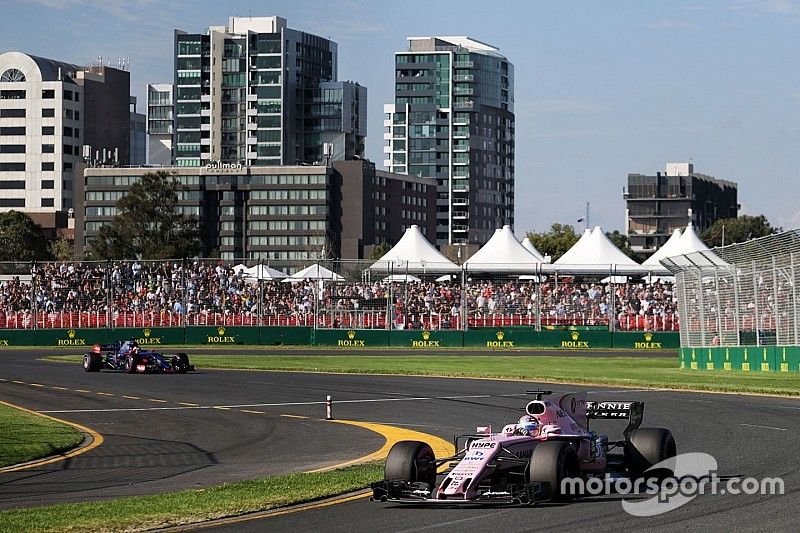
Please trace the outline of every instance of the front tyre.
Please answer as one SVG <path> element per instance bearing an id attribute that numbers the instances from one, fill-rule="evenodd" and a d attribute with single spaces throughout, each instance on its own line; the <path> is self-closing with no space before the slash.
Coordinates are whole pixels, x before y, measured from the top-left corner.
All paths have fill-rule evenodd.
<path id="1" fill-rule="evenodd" d="M 412 483 L 426 483 L 432 491 L 436 481 L 436 462 L 435 455 L 431 447 L 427 443 L 419 441 L 399 441 L 391 447 L 385 463 L 385 480 L 400 480 Z"/>
<path id="2" fill-rule="evenodd" d="M 554 500 L 567 500 L 576 494 L 564 490 L 563 483 L 566 478 L 577 478 L 580 474 L 580 465 L 578 456 L 574 447 L 568 441 L 545 441 L 536 445 L 528 465 L 528 481 L 532 484 L 537 483 L 541 484 L 544 497 Z"/>
<path id="3" fill-rule="evenodd" d="M 132 355 L 127 355 L 124 362 L 123 367 L 124 372 L 131 374 L 136 372 L 136 362 L 137 364 L 136 358 Z"/>
<path id="4" fill-rule="evenodd" d="M 626 442 L 624 448 L 625 463 L 631 477 L 641 477 L 653 466 L 669 458 L 676 456 L 676 444 L 673 436 L 668 429 L 660 428 L 641 428 L 633 431 Z M 652 471 L 648 472 L 655 477 L 661 477 L 665 475 L 672 475 L 672 472 L 658 472 Z"/>

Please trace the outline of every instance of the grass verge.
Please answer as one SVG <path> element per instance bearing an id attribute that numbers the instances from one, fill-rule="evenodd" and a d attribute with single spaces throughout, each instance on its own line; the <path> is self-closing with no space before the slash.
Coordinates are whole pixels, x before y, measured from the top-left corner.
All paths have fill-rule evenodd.
<path id="1" fill-rule="evenodd" d="M 527 358 L 518 356 L 452 356 L 442 357 L 434 355 L 392 356 L 348 356 L 328 355 L 312 356 L 290 355 L 190 355 L 192 363 L 200 369 L 224 369 L 306 371 L 316 372 L 444 376 L 507 379 L 544 382 L 653 388 L 796 396 L 800 396 L 800 373 L 769 373 L 715 372 L 681 370 L 677 366 L 677 359 L 658 357 L 580 357 L 540 356 Z M 45 359 L 75 362 L 80 361 L 79 356 L 49 356 Z"/>
<path id="2" fill-rule="evenodd" d="M 83 434 L 75 428 L 48 418 L 41 417 L 12 407 L 0 402 L 0 467 L 12 465 L 37 459 L 73 448 L 82 442 Z"/>
<path id="3" fill-rule="evenodd" d="M 262 479 L 229 483 L 204 489 L 183 491 L 169 494 L 128 497 L 107 501 L 57 505 L 0 512 L 0 531 L 52 532 L 115 531 L 135 531 L 186 524 L 312 501 L 364 488 L 383 476 L 383 464 L 371 463 L 318 473 L 302 473 L 274 476 Z"/>

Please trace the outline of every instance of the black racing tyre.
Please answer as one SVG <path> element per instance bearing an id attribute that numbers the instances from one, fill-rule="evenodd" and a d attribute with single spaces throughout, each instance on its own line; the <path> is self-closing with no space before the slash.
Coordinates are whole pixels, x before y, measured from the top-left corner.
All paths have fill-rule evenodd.
<path id="1" fill-rule="evenodd" d="M 435 455 L 431 447 L 427 443 L 419 441 L 399 441 L 391 447 L 385 463 L 385 480 L 401 480 L 409 482 L 424 482 L 432 489 L 436 481 L 436 462 Z"/>
<path id="2" fill-rule="evenodd" d="M 562 492 L 562 481 L 566 478 L 577 478 L 580 474 L 580 465 L 578 456 L 574 447 L 568 441 L 545 441 L 536 445 L 528 465 L 527 474 L 529 483 L 542 483 L 541 488 L 545 497 L 554 500 L 569 500 L 574 494 Z"/>
<path id="3" fill-rule="evenodd" d="M 83 367 L 86 372 L 97 372 L 101 369 L 102 363 L 102 355 L 93 353 L 85 353 L 83 360 Z"/>
<path id="4" fill-rule="evenodd" d="M 632 431 L 624 446 L 625 463 L 631 477 L 640 477 L 653 466 L 668 458 L 676 456 L 676 444 L 673 436 L 668 429 L 660 428 L 642 428 Z M 665 471 L 663 472 L 651 472 L 654 477 L 672 476 L 672 472 Z"/>
<path id="5" fill-rule="evenodd" d="M 177 353 L 176 355 L 179 359 L 182 366 L 182 368 L 181 372 L 184 373 L 188 372 L 190 368 L 190 364 L 188 356 L 186 353 Z"/>
<path id="6" fill-rule="evenodd" d="M 127 373 L 135 373 L 136 371 L 137 360 L 136 356 L 130 354 L 126 356 L 124 363 L 124 371 Z"/>

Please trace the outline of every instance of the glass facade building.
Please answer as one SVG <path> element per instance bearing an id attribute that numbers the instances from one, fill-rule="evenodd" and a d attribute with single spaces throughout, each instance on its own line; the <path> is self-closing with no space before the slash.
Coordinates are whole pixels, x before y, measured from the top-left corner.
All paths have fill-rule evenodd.
<path id="1" fill-rule="evenodd" d="M 422 177 L 434 178 L 437 183 L 437 218 L 436 241 L 439 245 L 483 244 L 490 238 L 495 229 L 514 222 L 514 146 L 513 65 L 493 47 L 467 37 L 409 37 L 409 51 L 395 53 L 395 101 L 384 107 L 385 166 L 392 171 Z"/>
<path id="2" fill-rule="evenodd" d="M 191 34 L 175 30 L 174 123 L 174 162 L 177 166 L 196 167 L 212 162 L 258 166 L 314 163 L 322 160 L 325 154 L 324 143 L 334 142 L 341 136 L 340 144 L 354 146 L 353 155 L 363 157 L 363 139 L 366 134 L 366 89 L 353 82 L 337 82 L 337 45 L 333 41 L 287 27 L 286 20 L 279 17 L 231 17 L 227 26 L 211 26 L 205 34 Z M 331 89 L 337 89 L 343 120 L 336 123 L 322 120 L 320 103 Z M 346 97 L 354 91 L 363 105 L 354 109 Z M 361 126 L 350 131 L 344 127 L 354 120 Z M 325 133 L 334 139 L 328 142 Z"/>

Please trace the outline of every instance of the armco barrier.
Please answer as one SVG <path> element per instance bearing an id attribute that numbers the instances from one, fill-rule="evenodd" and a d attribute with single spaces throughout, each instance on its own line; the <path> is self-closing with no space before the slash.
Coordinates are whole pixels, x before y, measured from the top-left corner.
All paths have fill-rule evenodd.
<path id="1" fill-rule="evenodd" d="M 260 332 L 258 327 L 230 326 L 190 326 L 185 329 L 185 344 L 214 345 L 239 344 L 252 345 L 256 345 L 260 344 Z"/>
<path id="2" fill-rule="evenodd" d="M 465 347 L 479 347 L 492 350 L 500 351 L 510 349 L 532 347 L 538 346 L 538 332 L 532 327 L 510 327 L 508 328 L 488 328 L 472 329 L 468 330 L 463 333 L 463 343 Z"/>
<path id="3" fill-rule="evenodd" d="M 463 347 L 463 332 L 459 330 L 396 330 L 390 332 L 390 345 L 393 347 L 405 347 L 419 349 L 433 349 L 447 347 Z"/>
<path id="4" fill-rule="evenodd" d="M 165 345 L 180 345 L 185 344 L 185 333 L 184 328 L 177 327 L 165 328 L 154 327 L 152 328 L 120 328 L 108 330 L 107 337 L 109 342 L 134 338 L 143 347 L 151 347 L 155 348 Z"/>
<path id="5" fill-rule="evenodd" d="M 319 329 L 312 331 L 313 338 L 312 343 L 318 346 L 349 347 L 354 348 L 385 347 L 389 345 L 389 331 L 385 330 L 365 330 L 341 329 L 325 330 Z"/>
<path id="6" fill-rule="evenodd" d="M 641 350 L 676 349 L 680 347 L 680 343 L 679 334 L 672 332 L 613 332 L 612 339 L 613 348 L 625 348 Z"/>
<path id="7" fill-rule="evenodd" d="M 267 326 L 258 328 L 260 331 L 260 344 L 265 345 L 312 345 L 313 327 L 302 327 L 298 326 L 294 327 Z"/>
<path id="8" fill-rule="evenodd" d="M 546 331 L 539 332 L 539 346 L 544 347 L 575 349 L 610 348 L 613 346 L 612 339 L 612 333 L 608 331 L 577 330 L 553 331 Z"/>

